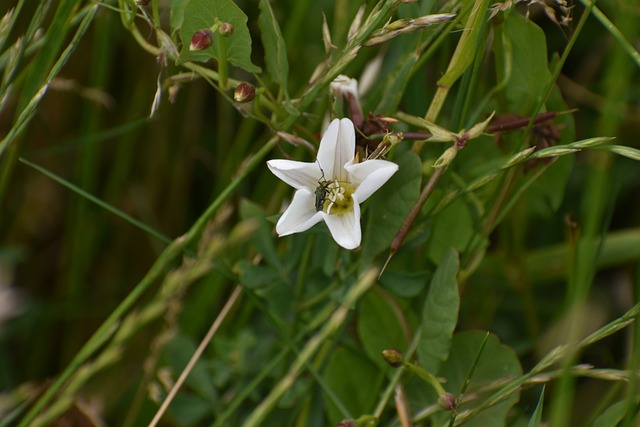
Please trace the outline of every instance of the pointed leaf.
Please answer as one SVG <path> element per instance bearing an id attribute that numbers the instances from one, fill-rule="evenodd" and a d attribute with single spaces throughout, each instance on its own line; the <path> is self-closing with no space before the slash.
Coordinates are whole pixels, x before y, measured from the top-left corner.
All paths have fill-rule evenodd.
<path id="1" fill-rule="evenodd" d="M 543 386 L 536 408 L 529 422 L 528 427 L 540 427 L 543 409 L 545 387 Z"/>
<path id="2" fill-rule="evenodd" d="M 402 314 L 393 310 L 392 306 L 385 296 L 383 297 L 375 293 L 369 293 L 362 299 L 358 313 L 358 334 L 361 340 L 366 353 L 373 362 L 381 366 L 387 366 L 381 356 L 381 352 L 386 349 L 392 348 L 402 350 L 406 348 L 409 343 L 403 329 L 399 315 Z"/>
<path id="3" fill-rule="evenodd" d="M 544 32 L 532 21 L 517 13 L 507 14 L 503 25 L 498 27 L 510 41 L 511 47 L 506 54 L 512 56 L 513 69 L 504 91 L 507 101 L 509 111 L 525 116 L 530 114 L 537 102 L 537 97 L 543 94 L 551 76 L 548 66 L 546 38 Z M 500 45 L 501 37 L 495 37 L 497 51 L 505 47 Z"/>
<path id="4" fill-rule="evenodd" d="M 443 256 L 433 277 L 424 307 L 422 322 L 422 333 L 418 349 L 418 353 L 420 365 L 433 374 L 437 374 L 442 363 L 448 358 L 454 329 L 457 323 L 459 306 L 460 302 L 456 277 L 459 267 L 458 255 L 454 248 L 449 248 Z"/>
<path id="5" fill-rule="evenodd" d="M 251 62 L 251 39 L 247 25 L 247 17 L 241 9 L 231 0 L 190 0 L 184 11 L 184 21 L 180 30 L 180 35 L 182 42 L 182 51 L 180 55 L 180 61 L 197 61 L 204 62 L 221 57 L 218 47 L 217 37 L 221 37 L 216 31 L 214 35 L 214 41 L 209 48 L 195 52 L 189 50 L 190 40 L 195 32 L 202 29 L 210 28 L 214 25 L 216 17 L 220 22 L 230 23 L 234 28 L 234 33 L 227 38 L 227 60 L 232 64 L 249 72 L 260 72 L 261 70 Z"/>
<path id="6" fill-rule="evenodd" d="M 180 30 L 184 21 L 185 13 L 185 9 L 189 1 L 190 0 L 171 0 L 171 6 L 170 19 L 171 35 Z"/>
<path id="7" fill-rule="evenodd" d="M 593 421 L 592 427 L 617 427 L 627 414 L 629 412 L 634 413 L 636 410 L 637 398 L 629 401 L 618 401 L 610 406 L 600 415 Z"/>
<path id="8" fill-rule="evenodd" d="M 279 84 L 287 98 L 289 97 L 287 84 L 289 71 L 286 46 L 278 23 L 275 17 L 268 0 L 259 0 L 260 13 L 258 22 L 262 35 L 262 40 L 265 51 L 265 58 L 266 68 L 272 79 Z"/>

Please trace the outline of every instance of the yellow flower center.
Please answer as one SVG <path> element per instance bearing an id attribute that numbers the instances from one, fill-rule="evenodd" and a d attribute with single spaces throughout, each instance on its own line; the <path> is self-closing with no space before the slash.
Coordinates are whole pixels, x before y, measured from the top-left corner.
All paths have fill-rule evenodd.
<path id="1" fill-rule="evenodd" d="M 353 200 L 352 195 L 355 190 L 351 183 L 342 181 L 335 180 L 327 182 L 326 181 L 324 197 L 322 206 L 322 210 L 328 214 L 333 215 L 343 215 L 353 211 Z"/>

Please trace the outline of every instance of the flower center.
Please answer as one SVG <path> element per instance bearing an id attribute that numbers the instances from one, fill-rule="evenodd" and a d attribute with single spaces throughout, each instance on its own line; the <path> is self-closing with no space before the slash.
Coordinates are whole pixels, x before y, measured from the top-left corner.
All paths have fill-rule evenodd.
<path id="1" fill-rule="evenodd" d="M 330 215 L 343 215 L 352 211 L 353 209 L 353 201 L 352 194 L 355 191 L 351 183 L 343 181 L 334 180 L 321 182 L 316 193 L 320 199 L 320 209 Z"/>

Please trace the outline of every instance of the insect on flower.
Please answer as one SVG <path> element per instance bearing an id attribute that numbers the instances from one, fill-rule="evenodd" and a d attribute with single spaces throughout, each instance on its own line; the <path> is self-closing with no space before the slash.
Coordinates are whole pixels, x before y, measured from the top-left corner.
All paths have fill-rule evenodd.
<path id="1" fill-rule="evenodd" d="M 268 161 L 267 164 L 272 173 L 296 189 L 290 205 L 280 218 L 276 226 L 279 237 L 304 231 L 321 221 L 326 223 L 333 238 L 339 245 L 347 249 L 356 249 L 361 243 L 360 212 L 359 204 L 365 201 L 389 179 L 399 169 L 396 164 L 383 160 L 371 160 L 355 163 L 355 128 L 350 119 L 335 119 L 324 134 L 321 141 L 316 161 L 312 163 L 277 159 Z"/>
<path id="2" fill-rule="evenodd" d="M 318 164 L 321 172 L 321 176 L 318 181 L 318 186 L 315 190 L 315 204 L 316 212 L 322 211 L 324 204 L 329 192 L 328 187 L 329 187 L 329 183 L 325 178 L 324 172 L 318 161 Z"/>

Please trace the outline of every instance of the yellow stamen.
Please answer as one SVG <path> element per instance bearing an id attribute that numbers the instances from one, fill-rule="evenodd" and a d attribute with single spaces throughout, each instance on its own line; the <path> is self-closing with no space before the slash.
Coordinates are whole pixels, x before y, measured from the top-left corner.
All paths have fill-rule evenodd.
<path id="1" fill-rule="evenodd" d="M 343 215 L 353 211 L 353 200 L 352 195 L 355 190 L 349 182 L 335 180 L 328 183 L 327 187 L 327 191 L 323 207 L 323 211 L 331 215 Z"/>

